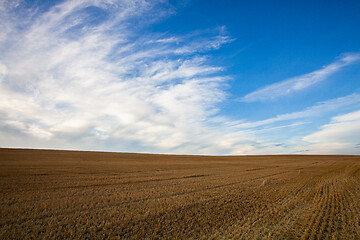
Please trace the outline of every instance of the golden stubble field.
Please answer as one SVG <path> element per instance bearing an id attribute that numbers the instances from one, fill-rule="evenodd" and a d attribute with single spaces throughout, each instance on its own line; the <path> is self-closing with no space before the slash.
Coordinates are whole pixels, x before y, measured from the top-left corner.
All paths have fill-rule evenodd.
<path id="1" fill-rule="evenodd" d="M 295 155 L 273 156 L 239 156 L 223 157 L 158 155 L 69 151 L 32 150 L 0 149 L 0 213 L 0 239 L 48 239 L 52 238 L 65 239 L 178 239 L 360 239 L 360 156 L 301 156 Z"/>

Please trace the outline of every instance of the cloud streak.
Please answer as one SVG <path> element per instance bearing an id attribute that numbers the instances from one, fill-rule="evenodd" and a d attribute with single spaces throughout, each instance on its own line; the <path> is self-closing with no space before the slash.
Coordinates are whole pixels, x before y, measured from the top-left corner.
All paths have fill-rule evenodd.
<path id="1" fill-rule="evenodd" d="M 276 83 L 266 86 L 260 89 L 250 93 L 244 96 L 240 101 L 247 102 L 253 102 L 273 100 L 277 98 L 291 94 L 295 92 L 303 90 L 312 86 L 324 80 L 333 74 L 339 71 L 344 67 L 354 63 L 360 59 L 360 53 L 347 53 L 349 54 L 344 54 L 336 61 L 318 70 L 302 75 L 295 77 Z"/>
<path id="2" fill-rule="evenodd" d="M 304 142 L 310 143 L 311 144 L 302 148 L 307 148 L 307 152 L 311 153 L 322 154 L 360 154 L 360 149 L 358 148 L 360 141 L 360 110 L 337 116 L 332 118 L 331 122 L 322 126 L 321 130 L 306 136 L 302 138 Z"/>
<path id="3" fill-rule="evenodd" d="M 242 128 L 246 129 L 250 128 L 263 127 L 272 124 L 292 120 L 311 118 L 322 116 L 327 113 L 334 112 L 332 111 L 337 111 L 340 109 L 345 109 L 351 107 L 360 107 L 360 94 L 354 93 L 349 95 L 333 99 L 318 103 L 301 111 L 283 114 L 276 116 L 276 117 L 258 121 L 248 122 L 244 121 L 236 122 L 232 125 L 238 128 Z"/>

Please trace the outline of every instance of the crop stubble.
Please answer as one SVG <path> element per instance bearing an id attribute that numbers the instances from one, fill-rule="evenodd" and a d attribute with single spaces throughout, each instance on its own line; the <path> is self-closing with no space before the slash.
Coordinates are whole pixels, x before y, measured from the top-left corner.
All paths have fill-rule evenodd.
<path id="1" fill-rule="evenodd" d="M 166 155 L 38 150 L 0 149 L 0 217 L 0 239 L 56 238 L 167 239 L 360 239 L 360 156 L 306 156 L 294 155 L 272 156 L 231 156 L 225 157 Z"/>

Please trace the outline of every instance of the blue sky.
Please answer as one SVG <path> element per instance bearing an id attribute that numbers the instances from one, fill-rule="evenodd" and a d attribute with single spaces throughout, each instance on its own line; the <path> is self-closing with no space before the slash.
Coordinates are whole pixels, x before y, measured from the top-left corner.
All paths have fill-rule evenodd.
<path id="1" fill-rule="evenodd" d="M 360 1 L 220 1 L 159 1 L 131 0 L 115 1 L 110 0 L 70 1 L 5 1 L 0 4 L 0 147 L 43 148 L 160 153 L 223 155 L 242 154 L 360 154 L 360 30 Z"/>

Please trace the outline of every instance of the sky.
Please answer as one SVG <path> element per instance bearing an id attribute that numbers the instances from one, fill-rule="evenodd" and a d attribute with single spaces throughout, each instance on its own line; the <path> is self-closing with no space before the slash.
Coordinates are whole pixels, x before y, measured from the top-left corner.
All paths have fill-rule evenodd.
<path id="1" fill-rule="evenodd" d="M 360 154 L 360 1 L 279 1 L 243 0 L 239 1 L 191 0 L 182 1 L 160 0 L 73 0 L 69 1 L 1 0 L 0 5 L 0 147 L 82 150 L 151 153 L 222 155 L 279 154 Z"/>

